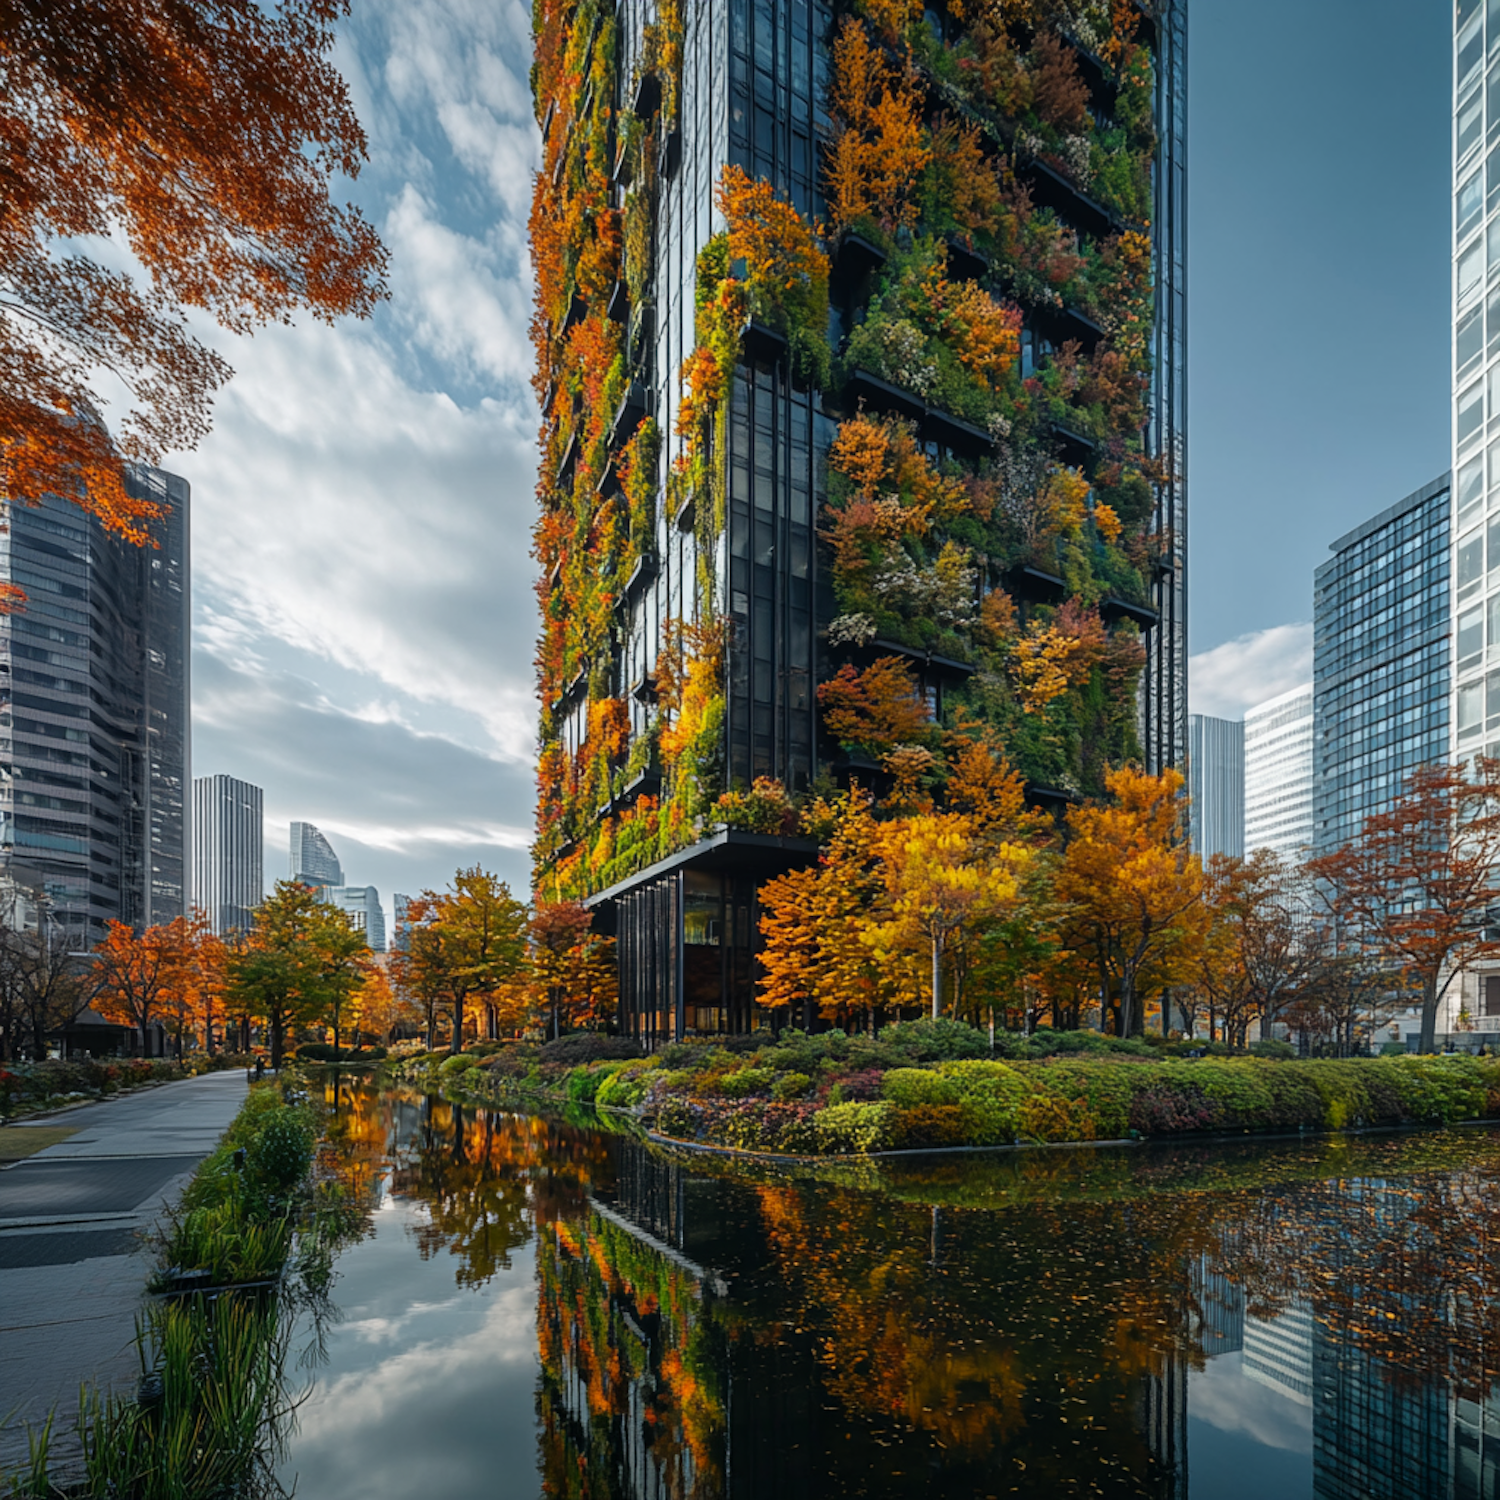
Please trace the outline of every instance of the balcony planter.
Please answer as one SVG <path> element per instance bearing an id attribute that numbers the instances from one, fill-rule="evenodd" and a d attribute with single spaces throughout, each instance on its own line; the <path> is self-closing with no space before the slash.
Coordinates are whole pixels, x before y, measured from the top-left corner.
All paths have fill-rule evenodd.
<path id="1" fill-rule="evenodd" d="M 1085 315 L 1075 309 L 1066 307 L 1038 307 L 1029 314 L 1030 322 L 1055 344 L 1060 345 L 1070 340 L 1076 340 L 1086 352 L 1091 352 L 1105 336 L 1104 329 Z"/>
<path id="2" fill-rule="evenodd" d="M 947 243 L 947 267 L 950 278 L 954 280 L 980 281 L 989 274 L 991 268 L 988 258 L 951 237 Z"/>
<path id="3" fill-rule="evenodd" d="M 1002 576 L 1008 593 L 1017 599 L 1034 603 L 1061 603 L 1067 597 L 1066 581 L 1061 577 L 1029 563 L 1021 563 L 1007 570 Z"/>
<path id="4" fill-rule="evenodd" d="M 994 452 L 995 442 L 988 432 L 974 424 L 938 408 L 927 407 L 923 433 L 929 440 L 936 441 L 952 451 L 971 457 L 988 456 Z"/>
<path id="5" fill-rule="evenodd" d="M 1087 461 L 1095 453 L 1096 445 L 1093 439 L 1059 422 L 1051 422 L 1050 427 L 1063 458 L 1079 464 Z"/>
<path id="6" fill-rule="evenodd" d="M 845 385 L 845 397 L 855 407 L 862 401 L 874 410 L 920 420 L 926 415 L 926 403 L 920 396 L 888 382 L 864 370 L 854 370 Z"/>
<path id="7" fill-rule="evenodd" d="M 619 603 L 619 607 L 626 608 L 656 578 L 659 568 L 659 559 L 654 552 L 646 552 L 639 557 L 621 592 Z"/>
<path id="8" fill-rule="evenodd" d="M 612 322 L 625 323 L 628 319 L 630 302 L 628 288 L 624 280 L 615 283 L 606 306 L 606 315 Z"/>
<path id="9" fill-rule="evenodd" d="M 747 357 L 775 364 L 787 354 L 788 342 L 784 334 L 766 324 L 753 319 L 746 327 L 742 335 L 742 349 Z"/>
<path id="10" fill-rule="evenodd" d="M 1156 609 L 1115 596 L 1108 596 L 1099 605 L 1101 615 L 1107 623 L 1113 624 L 1123 620 L 1133 621 L 1143 633 L 1159 624 L 1160 615 Z"/>
<path id="11" fill-rule="evenodd" d="M 673 519 L 674 524 L 679 531 L 685 533 L 692 531 L 695 523 L 696 513 L 695 496 L 689 495 L 679 507 Z"/>
<path id="12" fill-rule="evenodd" d="M 850 230 L 843 236 L 834 254 L 830 283 L 830 295 L 837 301 L 855 301 L 866 280 L 887 262 L 887 254 L 879 245 Z"/>
<path id="13" fill-rule="evenodd" d="M 661 104 L 662 93 L 661 82 L 657 73 L 653 71 L 643 74 L 637 84 L 635 94 L 631 104 L 632 112 L 641 120 L 648 120 L 656 114 Z"/>
<path id="14" fill-rule="evenodd" d="M 1078 189 L 1067 177 L 1044 161 L 1034 159 L 1018 165 L 1018 171 L 1028 179 L 1036 206 L 1051 208 L 1066 222 L 1092 236 L 1102 237 L 1126 226 L 1122 220 L 1110 210 Z"/>
<path id="15" fill-rule="evenodd" d="M 633 380 L 613 417 L 610 440 L 612 445 L 621 446 L 628 441 L 648 413 L 649 395 L 645 386 L 638 380 Z"/>
<path id="16" fill-rule="evenodd" d="M 612 451 L 596 485 L 596 494 L 602 498 L 610 498 L 620 493 L 621 488 L 618 470 L 618 454 Z"/>
<path id="17" fill-rule="evenodd" d="M 575 426 L 570 434 L 569 439 L 558 465 L 557 482 L 563 485 L 568 483 L 580 452 L 581 442 L 578 428 Z"/>

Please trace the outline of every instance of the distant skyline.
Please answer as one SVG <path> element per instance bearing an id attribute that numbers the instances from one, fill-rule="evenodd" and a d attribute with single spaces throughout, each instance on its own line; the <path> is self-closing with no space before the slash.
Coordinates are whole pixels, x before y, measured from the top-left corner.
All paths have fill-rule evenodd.
<path id="1" fill-rule="evenodd" d="M 530 8 L 510 0 L 366 0 L 346 22 L 339 56 L 370 137 L 371 163 L 350 194 L 373 216 L 392 251 L 392 300 L 365 326 L 270 328 L 249 341 L 209 334 L 239 372 L 217 403 L 215 431 L 198 452 L 170 458 L 195 490 L 195 773 L 224 772 L 264 786 L 267 845 L 285 849 L 292 819 L 313 819 L 336 843 L 348 871 L 386 891 L 445 886 L 458 866 L 481 862 L 525 890 L 532 809 L 534 576 L 530 554 L 536 414 L 530 387 L 530 277 L 524 232 L 538 141 L 527 92 Z M 1448 444 L 1449 76 L 1447 14 L 1385 0 L 1241 3 L 1193 0 L 1190 24 L 1190 629 L 1193 711 L 1224 716 L 1311 678 L 1311 573 L 1336 537 L 1446 469 Z"/>

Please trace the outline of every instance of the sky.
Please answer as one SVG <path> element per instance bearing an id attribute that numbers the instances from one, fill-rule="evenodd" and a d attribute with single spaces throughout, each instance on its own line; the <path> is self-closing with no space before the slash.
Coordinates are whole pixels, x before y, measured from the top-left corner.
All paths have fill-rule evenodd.
<path id="1" fill-rule="evenodd" d="M 529 385 L 530 276 L 524 231 L 539 144 L 528 95 L 530 7 L 507 0 L 356 0 L 337 57 L 369 136 L 370 164 L 347 192 L 377 225 L 391 254 L 391 298 L 369 322 L 276 328 L 248 338 L 208 335 L 238 372 L 217 402 L 213 435 L 165 464 L 193 484 L 194 774 L 230 773 L 265 789 L 267 884 L 285 874 L 290 820 L 312 820 L 332 839 L 350 883 L 378 885 L 389 915 L 391 893 L 443 887 L 459 867 L 479 863 L 526 888 L 534 743 L 532 522 L 537 412 Z M 1311 677 L 1311 573 L 1336 537 L 1442 472 L 1448 464 L 1449 58 L 1446 6 L 1386 0 L 1191 0 L 1189 143 L 1189 583 L 1192 710 L 1238 717 L 1244 708 Z"/>

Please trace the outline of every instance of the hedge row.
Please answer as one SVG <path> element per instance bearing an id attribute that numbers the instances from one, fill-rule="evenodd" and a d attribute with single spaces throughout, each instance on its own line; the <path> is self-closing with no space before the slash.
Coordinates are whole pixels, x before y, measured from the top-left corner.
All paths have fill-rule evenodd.
<path id="1" fill-rule="evenodd" d="M 666 1137 L 745 1149 L 800 1154 L 858 1154 L 885 1150 L 1161 1137 L 1452 1122 L 1500 1116 L 1500 1058 L 1399 1056 L 1342 1060 L 1300 1060 L 1255 1056 L 1189 1058 L 1165 1056 L 1142 1044 L 1060 1047 L 1050 1056 L 1004 1060 L 970 1055 L 984 1034 L 950 1023 L 923 1022 L 888 1028 L 876 1039 L 788 1032 L 749 1051 L 704 1042 L 675 1044 L 650 1057 L 609 1057 L 567 1065 L 536 1049 L 508 1048 L 494 1055 L 416 1059 L 407 1075 L 454 1084 L 483 1099 L 526 1092 L 633 1112 Z"/>
<path id="2" fill-rule="evenodd" d="M 205 1072 L 246 1067 L 253 1059 L 243 1054 L 217 1054 L 212 1057 L 197 1055 L 181 1065 L 170 1059 L 129 1059 L 74 1061 L 48 1060 L 37 1063 L 0 1064 L 0 1116 L 43 1106 L 50 1101 L 72 1097 L 97 1097 L 144 1083 L 170 1081 L 196 1076 Z"/>

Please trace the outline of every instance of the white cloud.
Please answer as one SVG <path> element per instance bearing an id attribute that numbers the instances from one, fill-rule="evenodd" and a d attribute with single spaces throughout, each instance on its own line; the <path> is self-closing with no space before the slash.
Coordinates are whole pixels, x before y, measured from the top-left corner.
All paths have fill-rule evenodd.
<path id="1" fill-rule="evenodd" d="M 1189 703 L 1194 713 L 1239 720 L 1246 710 L 1312 680 L 1312 624 L 1305 622 L 1271 627 L 1244 635 L 1189 658 Z"/>

